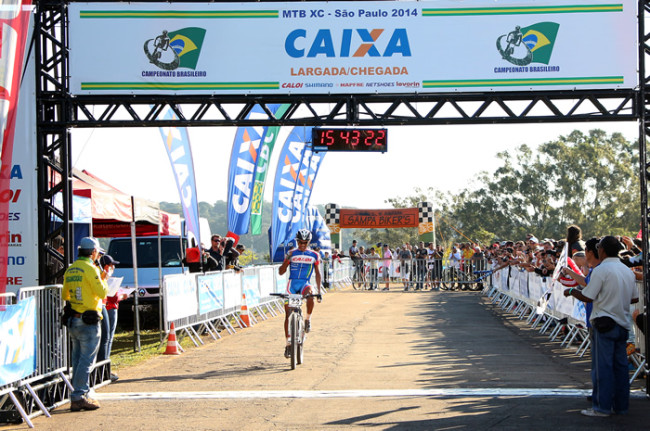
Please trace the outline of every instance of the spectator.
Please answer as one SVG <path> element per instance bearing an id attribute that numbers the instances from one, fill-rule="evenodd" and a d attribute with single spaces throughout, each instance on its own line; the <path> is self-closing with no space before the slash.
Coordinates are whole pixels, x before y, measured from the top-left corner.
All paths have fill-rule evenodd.
<path id="1" fill-rule="evenodd" d="M 423 290 L 427 272 L 427 260 L 428 254 L 427 250 L 424 245 L 424 242 L 419 242 L 417 250 L 415 256 L 415 269 L 416 285 L 415 290 Z"/>
<path id="2" fill-rule="evenodd" d="M 110 358 L 113 340 L 116 329 L 118 314 L 118 302 L 126 299 L 127 295 L 116 293 L 115 295 L 107 297 L 103 308 L 102 329 L 102 335 L 100 343 L 100 347 L 97 358 L 98 361 Z M 121 262 L 116 261 L 109 255 L 103 255 L 99 260 L 100 268 L 106 272 L 110 278 L 112 275 L 116 265 Z M 120 378 L 116 374 L 111 373 L 110 378 L 113 383 Z"/>
<path id="3" fill-rule="evenodd" d="M 568 253 L 568 257 L 572 257 L 574 252 L 581 251 L 585 251 L 585 243 L 582 239 L 582 233 L 580 227 L 576 225 L 571 225 L 567 227 L 567 231 L 566 242 L 569 246 Z"/>
<path id="4" fill-rule="evenodd" d="M 223 246 L 221 236 L 216 234 L 211 236 L 211 247 L 207 251 L 207 264 L 205 270 L 206 272 L 213 271 L 221 271 L 223 268 Z"/>
<path id="5" fill-rule="evenodd" d="M 400 268 L 401 276 L 403 283 L 405 292 L 409 290 L 409 276 L 411 261 L 413 257 L 410 250 L 410 246 L 407 242 L 403 246 L 402 250 L 399 254 L 400 262 Z"/>
<path id="6" fill-rule="evenodd" d="M 383 251 L 382 256 L 384 260 L 383 263 L 383 270 L 384 274 L 385 286 L 382 290 L 389 291 L 390 277 L 390 271 L 391 265 L 393 258 L 393 254 L 389 248 L 388 244 L 383 244 Z"/>
<path id="7" fill-rule="evenodd" d="M 68 301 L 67 320 L 68 331 L 71 347 L 71 367 L 73 371 L 71 382 L 73 389 L 71 396 L 71 411 L 92 410 L 100 408 L 100 403 L 86 396 L 89 391 L 89 376 L 99 348 L 100 338 L 100 328 L 102 301 L 106 297 L 108 290 L 106 280 L 109 274 L 100 271 L 94 263 L 99 256 L 100 248 L 98 241 L 90 237 L 84 237 L 80 242 L 78 249 L 78 259 L 65 271 L 62 295 L 62 299 Z"/>
<path id="8" fill-rule="evenodd" d="M 356 288 L 355 281 L 360 286 L 362 286 L 362 260 L 359 255 L 359 250 L 357 246 L 357 241 L 353 240 L 350 248 L 349 249 L 349 255 L 352 260 L 354 266 L 353 283 L 353 287 Z"/>
<path id="9" fill-rule="evenodd" d="M 593 408 L 580 411 L 583 415 L 595 417 L 608 417 L 611 413 L 626 414 L 629 407 L 629 378 L 627 354 L 626 349 L 629 329 L 630 304 L 639 301 L 633 273 L 619 261 L 618 255 L 624 246 L 613 236 L 606 236 L 599 243 L 598 251 L 602 262 L 593 271 L 588 285 L 582 292 L 573 288 L 564 290 L 564 296 L 573 296 L 584 302 L 593 302 L 593 309 L 590 322 L 594 328 L 594 342 L 592 348 L 592 358 Z"/>
<path id="10" fill-rule="evenodd" d="M 370 253 L 367 258 L 369 265 L 369 290 L 377 290 L 378 286 L 378 274 L 379 262 L 380 256 L 376 252 L 375 247 L 370 247 Z"/>

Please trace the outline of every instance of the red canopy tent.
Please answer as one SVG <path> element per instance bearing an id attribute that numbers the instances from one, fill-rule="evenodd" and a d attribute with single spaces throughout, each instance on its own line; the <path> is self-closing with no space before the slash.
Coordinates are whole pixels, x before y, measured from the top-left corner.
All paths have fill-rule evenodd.
<path id="1" fill-rule="evenodd" d="M 92 210 L 92 235 L 98 237 L 126 237 L 131 235 L 130 223 L 135 220 L 137 236 L 152 236 L 158 234 L 158 225 L 161 225 L 161 235 L 181 235 L 180 215 L 168 213 L 160 210 L 158 204 L 148 200 L 130 196 L 120 191 L 104 181 L 86 171 L 73 169 L 73 194 L 90 198 Z"/>

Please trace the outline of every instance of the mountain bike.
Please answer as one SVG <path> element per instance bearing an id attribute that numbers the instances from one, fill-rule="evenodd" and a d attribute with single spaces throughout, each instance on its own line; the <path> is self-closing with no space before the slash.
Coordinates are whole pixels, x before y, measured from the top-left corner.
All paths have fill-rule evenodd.
<path id="1" fill-rule="evenodd" d="M 310 294 L 306 295 L 281 293 L 271 293 L 272 296 L 280 297 L 288 301 L 289 312 L 288 327 L 291 350 L 291 369 L 294 370 L 296 366 L 303 363 L 303 359 L 304 343 L 306 335 L 304 328 L 304 321 L 302 315 L 302 304 L 306 298 L 314 297 L 320 300 L 323 297 L 319 294 Z"/>

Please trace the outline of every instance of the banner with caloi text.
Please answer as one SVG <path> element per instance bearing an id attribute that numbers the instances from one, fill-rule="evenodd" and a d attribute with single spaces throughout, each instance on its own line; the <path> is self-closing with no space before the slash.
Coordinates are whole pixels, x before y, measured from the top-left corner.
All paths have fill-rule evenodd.
<path id="1" fill-rule="evenodd" d="M 35 190 L 35 175 L 23 175 L 22 171 L 31 172 L 36 163 L 35 123 L 33 83 L 29 86 L 28 97 L 33 98 L 19 105 L 19 98 L 30 19 L 32 11 L 31 0 L 10 0 L 3 2 L 0 13 L 0 167 L 0 259 L 0 294 L 8 290 L 14 292 L 24 285 L 33 285 L 37 278 L 38 265 L 34 225 L 35 199 L 31 199 Z M 18 112 L 27 113 L 21 119 L 18 125 L 24 144 L 15 152 Z M 33 73 L 25 76 L 33 77 Z"/>
<path id="2" fill-rule="evenodd" d="M 0 387 L 19 380 L 31 374 L 36 369 L 36 301 L 34 296 L 22 300 L 16 305 L 3 306 L 0 312 Z"/>
<path id="3" fill-rule="evenodd" d="M 185 127 L 161 127 L 160 131 L 173 171 L 178 190 L 188 235 L 195 238 L 197 247 L 201 245 L 199 218 L 199 210 L 193 160 L 188 132 Z M 177 116 L 172 109 L 167 108 L 167 110 L 163 115 L 163 119 L 177 119 Z"/>
<path id="4" fill-rule="evenodd" d="M 413 227 L 418 227 L 418 208 L 404 208 L 400 209 L 388 209 L 366 210 L 340 209 L 340 228 L 390 228 Z"/>
<path id="5" fill-rule="evenodd" d="M 440 0 L 430 1 L 288 2 L 212 3 L 73 3 L 69 4 L 70 84 L 72 94 L 179 94 L 371 94 L 598 89 L 635 89 L 638 85 L 638 63 L 637 0 L 574 0 L 570 2 L 555 0 L 526 1 L 522 0 Z"/>

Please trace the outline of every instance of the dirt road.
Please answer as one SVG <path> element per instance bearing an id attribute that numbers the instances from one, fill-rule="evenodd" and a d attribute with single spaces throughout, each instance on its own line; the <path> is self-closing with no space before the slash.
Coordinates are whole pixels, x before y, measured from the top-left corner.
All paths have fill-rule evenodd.
<path id="1" fill-rule="evenodd" d="M 277 317 L 178 356 L 161 356 L 135 367 L 120 370 L 120 380 L 96 393 L 103 407 L 95 412 L 70 413 L 68 404 L 54 411 L 52 418 L 35 418 L 37 430 L 288 430 L 357 428 L 378 430 L 449 429 L 460 430 L 505 429 L 628 429 L 649 421 L 647 401 L 636 395 L 628 416 L 597 419 L 581 417 L 579 410 L 590 406 L 583 397 L 588 393 L 590 363 L 526 327 L 520 321 L 504 316 L 479 294 L 460 292 L 375 292 L 345 291 L 328 294 L 322 304 L 317 305 L 305 352 L 305 363 L 292 372 L 283 354 L 282 317 Z M 24 426 L 0 427 L 0 430 L 28 429 Z"/>

